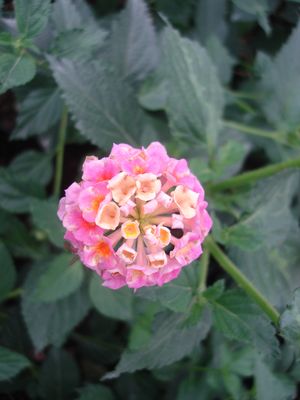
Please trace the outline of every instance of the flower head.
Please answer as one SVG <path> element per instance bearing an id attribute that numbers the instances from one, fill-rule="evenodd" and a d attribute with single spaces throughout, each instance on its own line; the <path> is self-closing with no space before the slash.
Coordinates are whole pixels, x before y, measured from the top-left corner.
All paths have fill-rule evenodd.
<path id="1" fill-rule="evenodd" d="M 182 268 L 200 256 L 202 252 L 201 244 L 211 229 L 212 221 L 206 209 L 208 204 L 204 199 L 204 191 L 198 179 L 190 172 L 186 160 L 177 160 L 169 157 L 164 147 L 157 141 L 145 148 L 137 149 L 125 144 L 114 145 L 109 157 L 101 159 L 94 157 L 87 157 L 83 165 L 83 174 L 81 183 L 73 183 L 65 192 L 65 196 L 60 201 L 58 215 L 66 229 L 65 239 L 71 243 L 72 249 L 86 266 L 94 270 L 102 277 L 104 285 L 113 289 L 117 289 L 125 285 L 135 289 L 144 286 L 162 285 L 177 277 Z"/>

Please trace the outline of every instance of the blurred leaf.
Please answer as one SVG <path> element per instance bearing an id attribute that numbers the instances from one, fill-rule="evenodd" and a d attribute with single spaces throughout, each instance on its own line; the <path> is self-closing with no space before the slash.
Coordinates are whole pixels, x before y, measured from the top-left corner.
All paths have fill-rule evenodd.
<path id="1" fill-rule="evenodd" d="M 23 50 L 19 54 L 5 53 L 0 54 L 0 95 L 6 91 L 11 88 L 22 85 L 33 79 L 36 72 L 36 68 L 34 60 L 30 55 L 27 55 Z"/>
<path id="2" fill-rule="evenodd" d="M 15 0 L 15 10 L 18 29 L 19 33 L 27 37 L 35 37 L 43 30 L 47 23 L 51 8 L 51 0 Z"/>
<path id="3" fill-rule="evenodd" d="M 145 115 L 139 106 L 131 90 L 127 84 L 123 82 L 111 71 L 102 64 L 91 63 L 80 66 L 68 60 L 58 61 L 51 57 L 50 63 L 56 79 L 60 87 L 63 91 L 66 102 L 76 121 L 76 125 L 83 135 L 99 146 L 104 149 L 109 150 L 114 142 L 126 142 L 132 144 L 136 144 L 139 140 L 143 128 Z"/>
<path id="4" fill-rule="evenodd" d="M 41 373 L 39 377 L 39 391 L 42 398 L 46 400 L 61 400 L 74 399 L 74 393 L 79 381 L 79 373 L 77 365 L 71 355 L 65 351 L 53 348 L 41 369 Z"/>
<path id="5" fill-rule="evenodd" d="M 103 385 L 99 384 L 90 384 L 79 390 L 80 395 L 77 398 L 77 400 L 97 400 L 95 399 L 104 400 L 113 400 L 114 396 L 109 388 Z"/>
<path id="6" fill-rule="evenodd" d="M 267 16 L 268 12 L 270 11 L 269 4 L 268 0 L 253 0 L 249 2 L 242 0 L 232 0 L 235 5 L 242 10 L 257 17 L 257 19 L 260 25 L 268 35 L 269 34 L 271 33 L 271 29 Z"/>
<path id="7" fill-rule="evenodd" d="M 296 386 L 292 380 L 286 375 L 280 374 L 273 372 L 268 364 L 264 362 L 258 357 L 257 357 L 255 369 L 256 398 L 258 400 L 277 400 L 294 399 L 296 394 Z"/>
<path id="8" fill-rule="evenodd" d="M 196 17 L 196 32 L 202 44 L 206 46 L 208 41 L 212 36 L 216 36 L 223 41 L 226 36 L 227 26 L 226 28 L 225 18 L 227 6 L 227 0 L 198 0 L 197 4 Z"/>
<path id="9" fill-rule="evenodd" d="M 101 313 L 106 316 L 117 319 L 124 320 L 130 320 L 132 317 L 132 308 L 133 296 L 129 288 L 122 288 L 117 290 L 113 290 L 109 288 L 104 287 L 99 276 L 94 273 L 91 280 L 90 285 L 89 291 L 91 300 L 96 309 Z"/>
<path id="10" fill-rule="evenodd" d="M 43 253 L 43 248 L 39 242 L 35 240 L 31 232 L 28 232 L 28 228 L 16 217 L 0 209 L 0 234 L 3 238 L 3 241 L 8 248 L 11 253 L 16 257 L 31 258 L 35 259 L 40 258 Z"/>
<path id="11" fill-rule="evenodd" d="M 74 293 L 65 298 L 54 303 L 49 304 L 38 301 L 36 293 L 38 283 L 44 273 L 46 264 L 38 266 L 34 266 L 29 273 L 26 279 L 24 287 L 24 293 L 22 297 L 22 311 L 25 322 L 36 351 L 41 351 L 49 344 L 59 345 L 63 343 L 70 331 L 85 317 L 89 310 L 90 304 L 85 284 Z"/>
<path id="12" fill-rule="evenodd" d="M 19 180 L 27 181 L 31 181 L 38 182 L 44 185 L 48 184 L 52 176 L 51 155 L 34 151 L 35 150 L 29 150 L 21 153 L 16 157 L 14 158 L 9 167 L 10 172 L 14 175 L 18 177 Z"/>
<path id="13" fill-rule="evenodd" d="M 115 69 L 118 76 L 132 80 L 142 80 L 152 71 L 157 64 L 158 58 L 158 51 L 154 28 L 146 7 L 144 0 L 128 0 L 125 9 L 121 12 L 119 17 L 113 22 L 112 26 L 111 35 L 108 44 L 109 59 Z"/>
<path id="14" fill-rule="evenodd" d="M 12 172 L 8 169 L 0 168 L 0 207 L 7 211 L 15 213 L 19 213 L 28 212 L 30 209 L 30 203 L 33 198 L 37 197 L 39 198 L 44 196 L 44 192 L 41 186 L 35 182 L 29 181 L 25 182 L 17 179 Z"/>
<path id="15" fill-rule="evenodd" d="M 25 368 L 30 367 L 30 362 L 22 355 L 14 352 L 4 347 L 0 347 L 0 381 L 8 380 L 12 378 Z"/>
<path id="16" fill-rule="evenodd" d="M 76 29 L 80 29 L 87 25 L 86 24 L 87 20 L 90 26 L 93 21 L 91 21 L 91 15 L 83 15 L 83 14 L 78 6 L 78 3 L 73 0 L 56 0 L 53 6 L 53 10 L 52 14 L 51 19 L 56 31 L 60 33 Z M 83 2 L 81 0 L 79 4 Z"/>
<path id="17" fill-rule="evenodd" d="M 259 230 L 245 224 L 244 225 L 243 221 L 224 229 L 222 232 L 222 236 L 223 242 L 229 245 L 235 246 L 243 250 L 250 252 L 254 251 L 260 248 L 263 242 L 264 236 Z"/>
<path id="18" fill-rule="evenodd" d="M 194 289 L 189 282 L 188 277 L 183 271 L 179 277 L 175 280 L 166 284 L 162 287 L 147 287 L 139 289 L 136 294 L 146 299 L 154 301 L 158 301 L 164 306 L 175 312 L 183 312 L 187 310 L 188 306 L 191 302 L 193 295 Z"/>
<path id="19" fill-rule="evenodd" d="M 42 88 L 30 91 L 26 98 L 19 104 L 19 111 L 17 119 L 17 125 L 11 137 L 14 139 L 25 139 L 32 136 L 45 133 L 58 122 L 62 111 L 63 103 L 60 96 L 58 88 Z"/>
<path id="20" fill-rule="evenodd" d="M 0 261 L 1 259 L 0 268 L 0 277 L 1 275 L 0 284 L 0 302 L 5 298 L 14 287 L 16 280 L 16 272 L 14 264 L 12 259 L 9 253 L 3 243 L 0 240 Z"/>
<path id="21" fill-rule="evenodd" d="M 225 282 L 223 279 L 215 282 L 214 284 L 210 286 L 202 293 L 204 297 L 210 301 L 211 300 L 215 300 L 219 298 L 223 293 L 225 289 Z"/>
<path id="22" fill-rule="evenodd" d="M 193 14 L 193 10 L 195 1 L 193 0 L 157 0 L 156 3 L 157 10 L 169 19 L 173 24 L 183 27 L 187 26 Z"/>
<path id="23" fill-rule="evenodd" d="M 288 40 L 282 47 L 273 60 L 263 54 L 259 54 L 257 62 L 261 78 L 258 89 L 262 94 L 261 105 L 268 121 L 276 127 L 279 131 L 288 132 L 298 131 L 300 124 L 300 61 L 297 55 L 299 50 L 300 32 L 300 22 L 292 33 Z"/>
<path id="24" fill-rule="evenodd" d="M 91 58 L 94 52 L 100 48 L 103 44 L 106 36 L 106 32 L 100 29 L 96 30 L 87 26 L 86 29 L 78 29 L 63 32 L 56 37 L 53 42 L 52 49 L 52 54 L 60 58 L 69 58 L 73 60 L 83 61 L 83 60 Z"/>
<path id="25" fill-rule="evenodd" d="M 285 337 L 284 338 L 293 343 L 298 349 L 300 342 L 300 289 L 295 289 L 294 295 L 292 303 L 288 305 L 286 309 L 281 316 L 280 323 L 281 334 Z"/>
<path id="26" fill-rule="evenodd" d="M 206 48 L 208 53 L 217 69 L 220 81 L 224 84 L 228 84 L 232 76 L 232 71 L 235 61 L 227 49 L 216 36 L 211 36 L 206 43 Z"/>
<path id="27" fill-rule="evenodd" d="M 237 340 L 255 347 L 257 351 L 269 359 L 278 355 L 279 346 L 275 336 L 276 332 L 270 322 L 261 311 L 256 304 L 251 301 L 249 297 L 241 292 L 232 290 L 225 293 L 216 300 L 209 300 L 212 305 L 215 325 L 217 329 L 230 339 Z"/>
<path id="28" fill-rule="evenodd" d="M 56 246 L 62 248 L 64 247 L 64 230 L 57 216 L 57 211 L 58 205 L 56 200 L 46 199 L 48 200 L 41 200 L 35 199 L 31 201 L 31 211 L 33 219 L 34 224 L 48 235 L 50 241 Z"/>
<path id="29" fill-rule="evenodd" d="M 210 149 L 214 148 L 217 141 L 217 136 L 221 127 L 221 120 L 224 103 L 222 87 L 219 82 L 215 68 L 207 54 L 206 50 L 196 43 L 182 37 L 172 28 L 169 27 L 165 29 L 163 37 L 163 62 L 165 78 L 168 83 L 168 95 L 166 109 L 168 115 L 170 119 L 170 125 L 172 133 L 177 137 L 188 140 L 192 136 L 197 139 L 207 142 Z"/>
<path id="30" fill-rule="evenodd" d="M 168 92 L 167 87 L 166 81 L 158 74 L 156 69 L 155 74 L 146 79 L 142 84 L 139 91 L 138 98 L 140 103 L 144 108 L 148 110 L 153 111 L 163 110 L 165 107 Z"/>
<path id="31" fill-rule="evenodd" d="M 158 309 L 158 305 L 150 303 L 146 309 L 137 318 L 132 325 L 129 338 L 128 348 L 131 350 L 137 350 L 141 348 L 147 344 L 151 337 L 151 328 L 154 317 Z"/>
<path id="32" fill-rule="evenodd" d="M 65 254 L 61 254 L 53 259 L 47 266 L 45 271 L 37 283 L 35 294 L 37 299 L 47 303 L 51 303 L 66 297 L 73 293 L 81 286 L 83 279 L 83 268 L 80 262 L 76 261 L 73 265 L 71 263 L 74 257 L 73 255 Z"/>
<path id="33" fill-rule="evenodd" d="M 160 314 L 155 322 L 151 339 L 147 345 L 137 351 L 125 351 L 122 356 L 115 370 L 105 375 L 107 379 L 115 378 L 125 372 L 132 372 L 146 368 L 150 369 L 159 368 L 179 360 L 186 355 L 190 354 L 206 336 L 210 328 L 210 315 L 207 310 L 204 310 L 198 323 L 192 327 L 183 327 L 183 323 L 186 318 L 183 314 L 166 313 Z"/>

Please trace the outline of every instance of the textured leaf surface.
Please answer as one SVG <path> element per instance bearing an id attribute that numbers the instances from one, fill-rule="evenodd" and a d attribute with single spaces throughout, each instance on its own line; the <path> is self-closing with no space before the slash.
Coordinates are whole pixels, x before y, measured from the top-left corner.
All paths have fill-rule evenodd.
<path id="1" fill-rule="evenodd" d="M 210 313 L 204 312 L 198 324 L 191 327 L 184 327 L 183 325 L 185 318 L 183 314 L 163 314 L 159 316 L 154 327 L 152 336 L 148 344 L 145 348 L 141 348 L 138 352 L 130 351 L 125 351 L 122 356 L 120 361 L 115 370 L 104 377 L 109 378 L 114 378 L 125 372 L 132 372 L 146 368 L 150 369 L 157 368 L 167 365 L 179 360 L 183 357 L 191 353 L 196 346 L 206 337 L 210 327 Z"/>
<path id="2" fill-rule="evenodd" d="M 113 142 L 126 142 L 132 144 L 138 143 L 143 129 L 145 117 L 136 99 L 128 85 L 120 80 L 110 69 L 98 64 L 91 63 L 80 66 L 68 60 L 58 61 L 51 58 L 51 66 L 55 77 L 60 87 L 63 91 L 65 99 L 76 121 L 76 124 L 81 133 L 94 143 L 107 150 L 111 148 Z"/>
<path id="3" fill-rule="evenodd" d="M 43 399 L 48 400 L 66 400 L 74 397 L 75 389 L 79 382 L 79 373 L 77 365 L 71 355 L 65 351 L 53 348 L 50 353 L 41 370 L 41 374 L 39 378 L 39 390 Z"/>
<path id="4" fill-rule="evenodd" d="M 17 119 L 17 125 L 11 138 L 18 139 L 24 139 L 37 134 L 42 134 L 46 132 L 58 122 L 62 110 L 63 104 L 58 89 L 54 88 L 42 88 L 31 91 L 28 95 L 19 105 L 19 113 Z"/>
<path id="5" fill-rule="evenodd" d="M 294 382 L 287 376 L 273 372 L 268 364 L 262 361 L 257 357 L 255 369 L 256 396 L 257 400 L 283 400 L 294 399 L 296 394 L 296 388 Z"/>
<path id="6" fill-rule="evenodd" d="M 17 23 L 18 28 L 20 33 L 27 37 L 35 37 L 43 30 L 47 23 L 51 8 L 51 0 L 15 0 L 15 8 Z"/>
<path id="7" fill-rule="evenodd" d="M 111 61 L 118 75 L 124 78 L 129 78 L 132 80 L 138 80 L 142 79 L 152 71 L 156 65 L 158 60 L 158 50 L 154 28 L 149 16 L 144 0 L 129 0 L 126 5 L 125 9 L 121 13 L 118 19 L 113 23 L 111 35 L 108 45 L 108 50 L 110 54 Z"/>
<path id="8" fill-rule="evenodd" d="M 45 271 L 37 283 L 36 294 L 37 298 L 42 301 L 51 303 L 66 297 L 77 290 L 83 282 L 83 268 L 80 262 L 78 261 L 72 264 L 73 255 L 65 254 L 61 254 L 53 259 L 46 267 Z"/>
<path id="9" fill-rule="evenodd" d="M 0 346 L 0 381 L 8 380 L 18 374 L 22 370 L 30 366 L 30 362 L 22 355 Z"/>
<path id="10" fill-rule="evenodd" d="M 16 272 L 14 264 L 10 254 L 9 253 L 4 244 L 0 241 L 0 277 L 1 275 L 0 284 L 0 303 L 6 297 L 13 288 L 16 280 Z"/>
<path id="11" fill-rule="evenodd" d="M 58 247 L 63 248 L 64 246 L 64 230 L 60 221 L 57 216 L 57 210 L 58 206 L 57 201 L 49 199 L 47 200 L 41 200 L 35 199 L 31 201 L 31 211 L 33 219 L 34 224 L 40 229 L 48 235 L 49 239 L 52 243 Z"/>
<path id="12" fill-rule="evenodd" d="M 280 324 L 281 332 L 286 339 L 293 343 L 298 347 L 300 342 L 300 289 L 296 289 L 294 293 L 294 297 L 292 302 L 283 313 L 281 317 Z"/>
<path id="13" fill-rule="evenodd" d="M 269 359 L 278 356 L 278 343 L 275 335 L 276 331 L 269 321 L 260 310 L 257 305 L 252 302 L 248 296 L 238 291 L 230 291 L 225 293 L 216 300 L 211 301 L 213 308 L 214 321 L 216 326 L 226 337 L 246 343 L 255 347 L 257 351 Z"/>
<path id="14" fill-rule="evenodd" d="M 132 309 L 133 295 L 131 291 L 127 288 L 123 288 L 116 290 L 109 289 L 103 286 L 100 278 L 97 274 L 93 274 L 90 284 L 90 297 L 93 304 L 100 313 L 109 317 L 122 320 L 128 320 L 132 318 Z"/>
<path id="15" fill-rule="evenodd" d="M 23 51 L 19 54 L 15 54 L 3 53 L 0 56 L 0 94 L 3 93 L 9 89 L 15 87 L 25 84 L 33 78 L 36 72 L 36 68 L 35 63 L 32 57 L 27 55 Z"/>
<path id="16" fill-rule="evenodd" d="M 282 47 L 276 56 L 273 60 L 262 54 L 258 60 L 259 68 L 261 72 L 260 91 L 264 94 L 262 102 L 262 107 L 267 118 L 277 129 L 285 132 L 289 132 L 299 128 L 300 122 L 300 61 L 297 55 L 299 53 L 300 31 L 300 22 L 292 33 L 288 41 Z"/>
<path id="17" fill-rule="evenodd" d="M 192 299 L 193 293 L 193 287 L 191 286 L 187 276 L 183 271 L 179 278 L 167 284 L 162 287 L 156 287 L 142 288 L 137 291 L 137 295 L 152 301 L 159 301 L 163 305 L 173 311 L 178 312 L 185 312 Z"/>
<path id="18" fill-rule="evenodd" d="M 65 339 L 68 334 L 86 315 L 89 309 L 90 304 L 85 286 L 82 286 L 79 290 L 67 297 L 54 303 L 49 304 L 40 302 L 36 295 L 37 286 L 40 279 L 44 272 L 45 265 L 41 265 L 33 267 L 27 277 L 24 288 L 24 292 L 22 300 L 22 311 L 26 324 L 28 330 L 36 350 L 40 351 L 50 344 L 60 345 Z"/>
<path id="19" fill-rule="evenodd" d="M 163 40 L 163 63 L 165 78 L 168 83 L 168 95 L 166 109 L 168 115 L 170 119 L 170 125 L 172 133 L 176 136 L 188 139 L 191 135 L 195 138 L 208 142 L 209 146 L 214 146 L 217 140 L 217 136 L 221 127 L 221 119 L 224 105 L 222 88 L 218 79 L 216 70 L 209 57 L 205 49 L 198 44 L 182 37 L 174 30 L 169 27 L 165 29 Z"/>

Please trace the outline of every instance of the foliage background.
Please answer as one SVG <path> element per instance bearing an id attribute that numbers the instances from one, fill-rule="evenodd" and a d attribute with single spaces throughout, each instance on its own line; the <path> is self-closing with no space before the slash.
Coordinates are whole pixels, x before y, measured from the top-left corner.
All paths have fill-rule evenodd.
<path id="1" fill-rule="evenodd" d="M 289 166 L 300 167 L 300 2 L 296 0 L 127 0 L 55 0 L 0 0 L 0 128 L 1 132 L 0 207 L 0 399 L 152 400 L 156 398 L 183 400 L 195 399 L 274 400 L 296 399 L 300 376 L 300 308 L 299 171 Z M 57 199 L 63 189 L 80 176 L 81 163 L 87 154 L 106 155 L 114 141 L 145 145 L 154 140 L 163 141 L 172 157 L 187 157 L 194 172 L 205 186 L 214 223 L 213 237 L 239 268 L 281 314 L 279 325 L 275 326 L 264 312 L 222 270 L 207 249 L 201 260 L 186 268 L 179 278 L 164 287 L 138 290 L 136 294 L 124 289 L 113 291 L 102 287 L 97 277 L 82 267 L 64 248 L 62 229 L 56 217 Z M 231 181 L 231 177 L 247 170 L 256 171 L 252 176 Z M 270 172 L 260 168 L 269 165 L 279 166 Z"/>

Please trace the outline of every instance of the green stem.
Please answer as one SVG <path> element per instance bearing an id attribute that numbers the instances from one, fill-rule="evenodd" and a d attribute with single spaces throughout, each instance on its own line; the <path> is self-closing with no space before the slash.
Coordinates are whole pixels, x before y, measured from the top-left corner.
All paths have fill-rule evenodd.
<path id="1" fill-rule="evenodd" d="M 223 123 L 224 126 L 230 128 L 234 129 L 240 132 L 246 133 L 252 135 L 270 139 L 272 139 L 283 144 L 288 145 L 288 143 L 282 138 L 281 137 L 281 133 L 277 131 L 270 131 L 254 127 L 249 126 L 233 121 L 228 121 L 224 120 Z"/>
<path id="2" fill-rule="evenodd" d="M 248 295 L 254 300 L 269 317 L 276 326 L 278 326 L 280 316 L 278 312 L 269 302 L 255 287 L 248 279 L 234 264 L 226 255 L 216 243 L 210 235 L 206 240 L 207 247 L 213 256 L 219 264 L 234 280 L 239 286 L 243 288 Z"/>
<path id="3" fill-rule="evenodd" d="M 200 293 L 206 289 L 206 284 L 208 272 L 209 262 L 210 255 L 208 250 L 205 245 L 205 247 L 203 253 L 201 256 L 199 264 L 200 269 L 199 274 L 199 283 L 198 288 Z"/>
<path id="4" fill-rule="evenodd" d="M 253 171 L 242 173 L 238 175 L 218 183 L 208 185 L 208 188 L 213 191 L 235 188 L 243 185 L 255 182 L 258 180 L 271 176 L 286 169 L 293 168 L 300 168 L 300 158 L 296 158 L 298 159 L 293 159 L 271 165 L 257 169 Z"/>
<path id="5" fill-rule="evenodd" d="M 63 107 L 58 135 L 58 141 L 56 155 L 56 164 L 54 184 L 54 195 L 57 199 L 59 197 L 62 178 L 63 165 L 64 155 L 64 150 L 66 134 L 67 129 L 68 117 L 68 111 L 66 106 Z"/>

